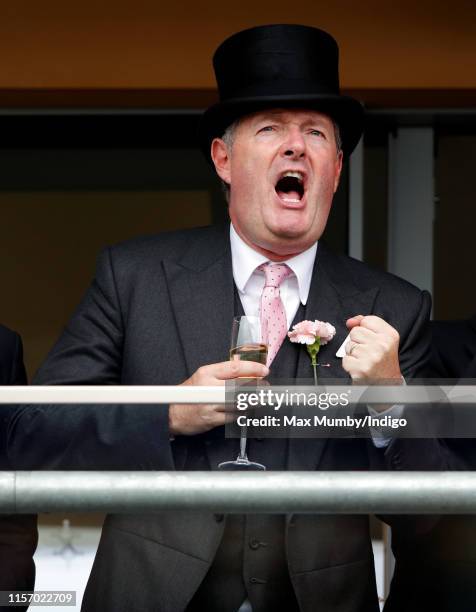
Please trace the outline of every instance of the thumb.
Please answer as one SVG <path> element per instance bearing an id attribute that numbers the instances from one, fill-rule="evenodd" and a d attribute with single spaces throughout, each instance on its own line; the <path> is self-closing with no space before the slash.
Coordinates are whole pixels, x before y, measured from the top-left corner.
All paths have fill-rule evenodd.
<path id="1" fill-rule="evenodd" d="M 361 325 L 360 324 L 364 317 L 363 315 L 354 315 L 356 316 L 350 318 L 346 321 L 346 325 L 349 330 L 359 325 Z"/>

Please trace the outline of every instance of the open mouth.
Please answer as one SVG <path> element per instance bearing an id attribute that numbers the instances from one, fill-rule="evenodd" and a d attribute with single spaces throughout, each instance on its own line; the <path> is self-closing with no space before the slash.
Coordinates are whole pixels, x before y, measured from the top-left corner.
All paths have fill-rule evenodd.
<path id="1" fill-rule="evenodd" d="M 278 181 L 275 187 L 276 193 L 282 201 L 289 203 L 299 203 L 302 199 L 304 195 L 304 182 L 302 173 L 298 172 L 286 172 Z"/>

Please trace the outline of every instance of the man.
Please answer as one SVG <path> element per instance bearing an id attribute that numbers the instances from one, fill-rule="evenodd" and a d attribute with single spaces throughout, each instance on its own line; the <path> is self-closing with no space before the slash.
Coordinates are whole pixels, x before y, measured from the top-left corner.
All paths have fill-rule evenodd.
<path id="1" fill-rule="evenodd" d="M 213 58 L 222 101 L 205 112 L 200 130 L 201 145 L 227 188 L 231 226 L 204 228 L 133 241 L 105 251 L 99 259 L 96 278 L 65 331 L 37 375 L 37 384 L 156 384 L 221 385 L 240 376 L 311 377 L 311 366 L 305 351 L 284 338 L 291 321 L 320 319 L 331 322 L 338 330 L 333 342 L 323 347 L 319 357 L 329 364 L 329 376 L 350 379 L 383 378 L 398 381 L 415 375 L 427 360 L 429 296 L 403 281 L 343 256 L 333 255 L 320 243 L 345 156 L 349 156 L 361 136 L 363 119 L 360 103 L 339 94 L 337 44 L 327 32 L 303 26 L 261 26 L 234 35 L 221 45 Z M 220 516 L 205 512 L 177 512 L 172 515 L 110 516 L 106 521 L 82 609 L 120 612 L 128 610 L 192 611 L 285 610 L 365 612 L 378 609 L 368 521 L 365 516 Z M 24 467 L 36 464 L 44 467 L 215 470 L 220 462 L 236 457 L 239 442 L 223 439 L 224 407 L 175 405 L 168 407 L 145 406 L 59 407 L 20 409 L 11 427 L 12 453 Z M 416 450 L 412 441 L 396 440 L 380 449 L 362 440 L 250 440 L 249 455 L 270 469 L 311 470 L 367 469 L 374 458 L 391 469 L 423 469 L 428 465 L 447 468 L 446 450 L 437 440 L 427 440 Z M 228 362 L 229 337 L 233 315 L 266 313 L 260 302 L 271 288 L 281 322 L 269 349 L 274 358 L 268 368 L 255 362 Z M 31 450 L 27 442 L 31 436 L 54 440 L 54 446 Z M 343 360 L 335 354 L 351 329 Z M 280 280 L 272 286 L 273 271 L 279 270 Z"/>
<path id="2" fill-rule="evenodd" d="M 0 591 L 33 590 L 34 586 L 35 572 L 33 557 L 37 543 L 36 517 L 29 515 L 0 515 Z M 19 336 L 0 324 L 0 385 L 23 385 L 27 384 L 22 355 L 22 343 Z M 6 454 L 6 437 L 7 424 L 12 408 L 0 404 L 0 470 L 11 470 Z M 0 606 L 0 610 L 7 610 L 7 607 Z"/>

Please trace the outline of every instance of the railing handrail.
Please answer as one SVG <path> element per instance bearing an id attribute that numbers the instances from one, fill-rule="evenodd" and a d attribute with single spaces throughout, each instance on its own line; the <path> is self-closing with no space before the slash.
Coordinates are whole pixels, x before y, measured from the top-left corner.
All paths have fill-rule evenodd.
<path id="1" fill-rule="evenodd" d="M 225 403 L 225 386 L 158 386 L 132 386 L 120 385 L 92 386 L 88 385 L 76 386 L 0 386 L 0 404 L 133 404 L 159 404 L 182 403 Z"/>
<path id="2" fill-rule="evenodd" d="M 0 404 L 149 404 L 192 403 L 223 403 L 233 397 L 226 398 L 226 391 L 233 391 L 233 386 L 207 386 L 139 385 L 135 386 L 121 385 L 110 385 L 52 386 L 35 385 L 31 386 L 0 386 Z M 327 386 L 329 390 L 337 394 L 344 392 L 350 402 L 381 403 L 426 404 L 444 401 L 453 404 L 476 404 L 476 385 L 415 385 L 399 386 L 377 385 L 365 386 L 344 384 L 344 380 L 341 385 Z M 309 393 L 321 392 L 326 388 L 325 384 L 317 389 L 313 386 L 299 386 L 281 385 L 265 388 L 270 391 L 282 390 L 291 391 L 289 397 L 302 391 Z M 251 390 L 243 388 L 239 391 Z"/>
<path id="3" fill-rule="evenodd" d="M 216 512 L 313 513 L 383 513 L 476 514 L 476 472 L 232 472 L 58 472 L 39 471 L 35 472 L 0 472 L 0 512 L 10 513 L 69 511 L 136 512 L 156 512 L 178 510 L 206 510 Z M 79 404 L 128 403 L 132 404 L 205 403 L 222 403 L 226 400 L 225 387 L 161 386 L 14 386 L 0 388 L 0 404 Z"/>
<path id="4" fill-rule="evenodd" d="M 193 511 L 252 513 L 413 514 L 476 514 L 476 472 L 232 472 L 74 472 L 45 471 L 41 472 L 0 472 L 0 513 L 19 513 L 67 511 L 136 512 Z"/>

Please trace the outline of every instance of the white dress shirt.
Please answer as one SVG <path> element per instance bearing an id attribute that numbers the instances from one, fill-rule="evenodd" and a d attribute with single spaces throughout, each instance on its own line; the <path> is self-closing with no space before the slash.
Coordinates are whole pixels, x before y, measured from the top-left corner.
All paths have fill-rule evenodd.
<path id="1" fill-rule="evenodd" d="M 232 224 L 230 224 L 230 236 L 233 276 L 245 314 L 249 316 L 259 316 L 260 301 L 265 282 L 265 273 L 255 268 L 270 260 L 247 245 L 237 233 Z M 301 302 L 305 306 L 308 299 L 317 247 L 317 242 L 307 250 L 283 262 L 292 270 L 292 274 L 285 279 L 280 286 L 280 293 L 286 313 L 287 323 L 289 329 Z"/>

